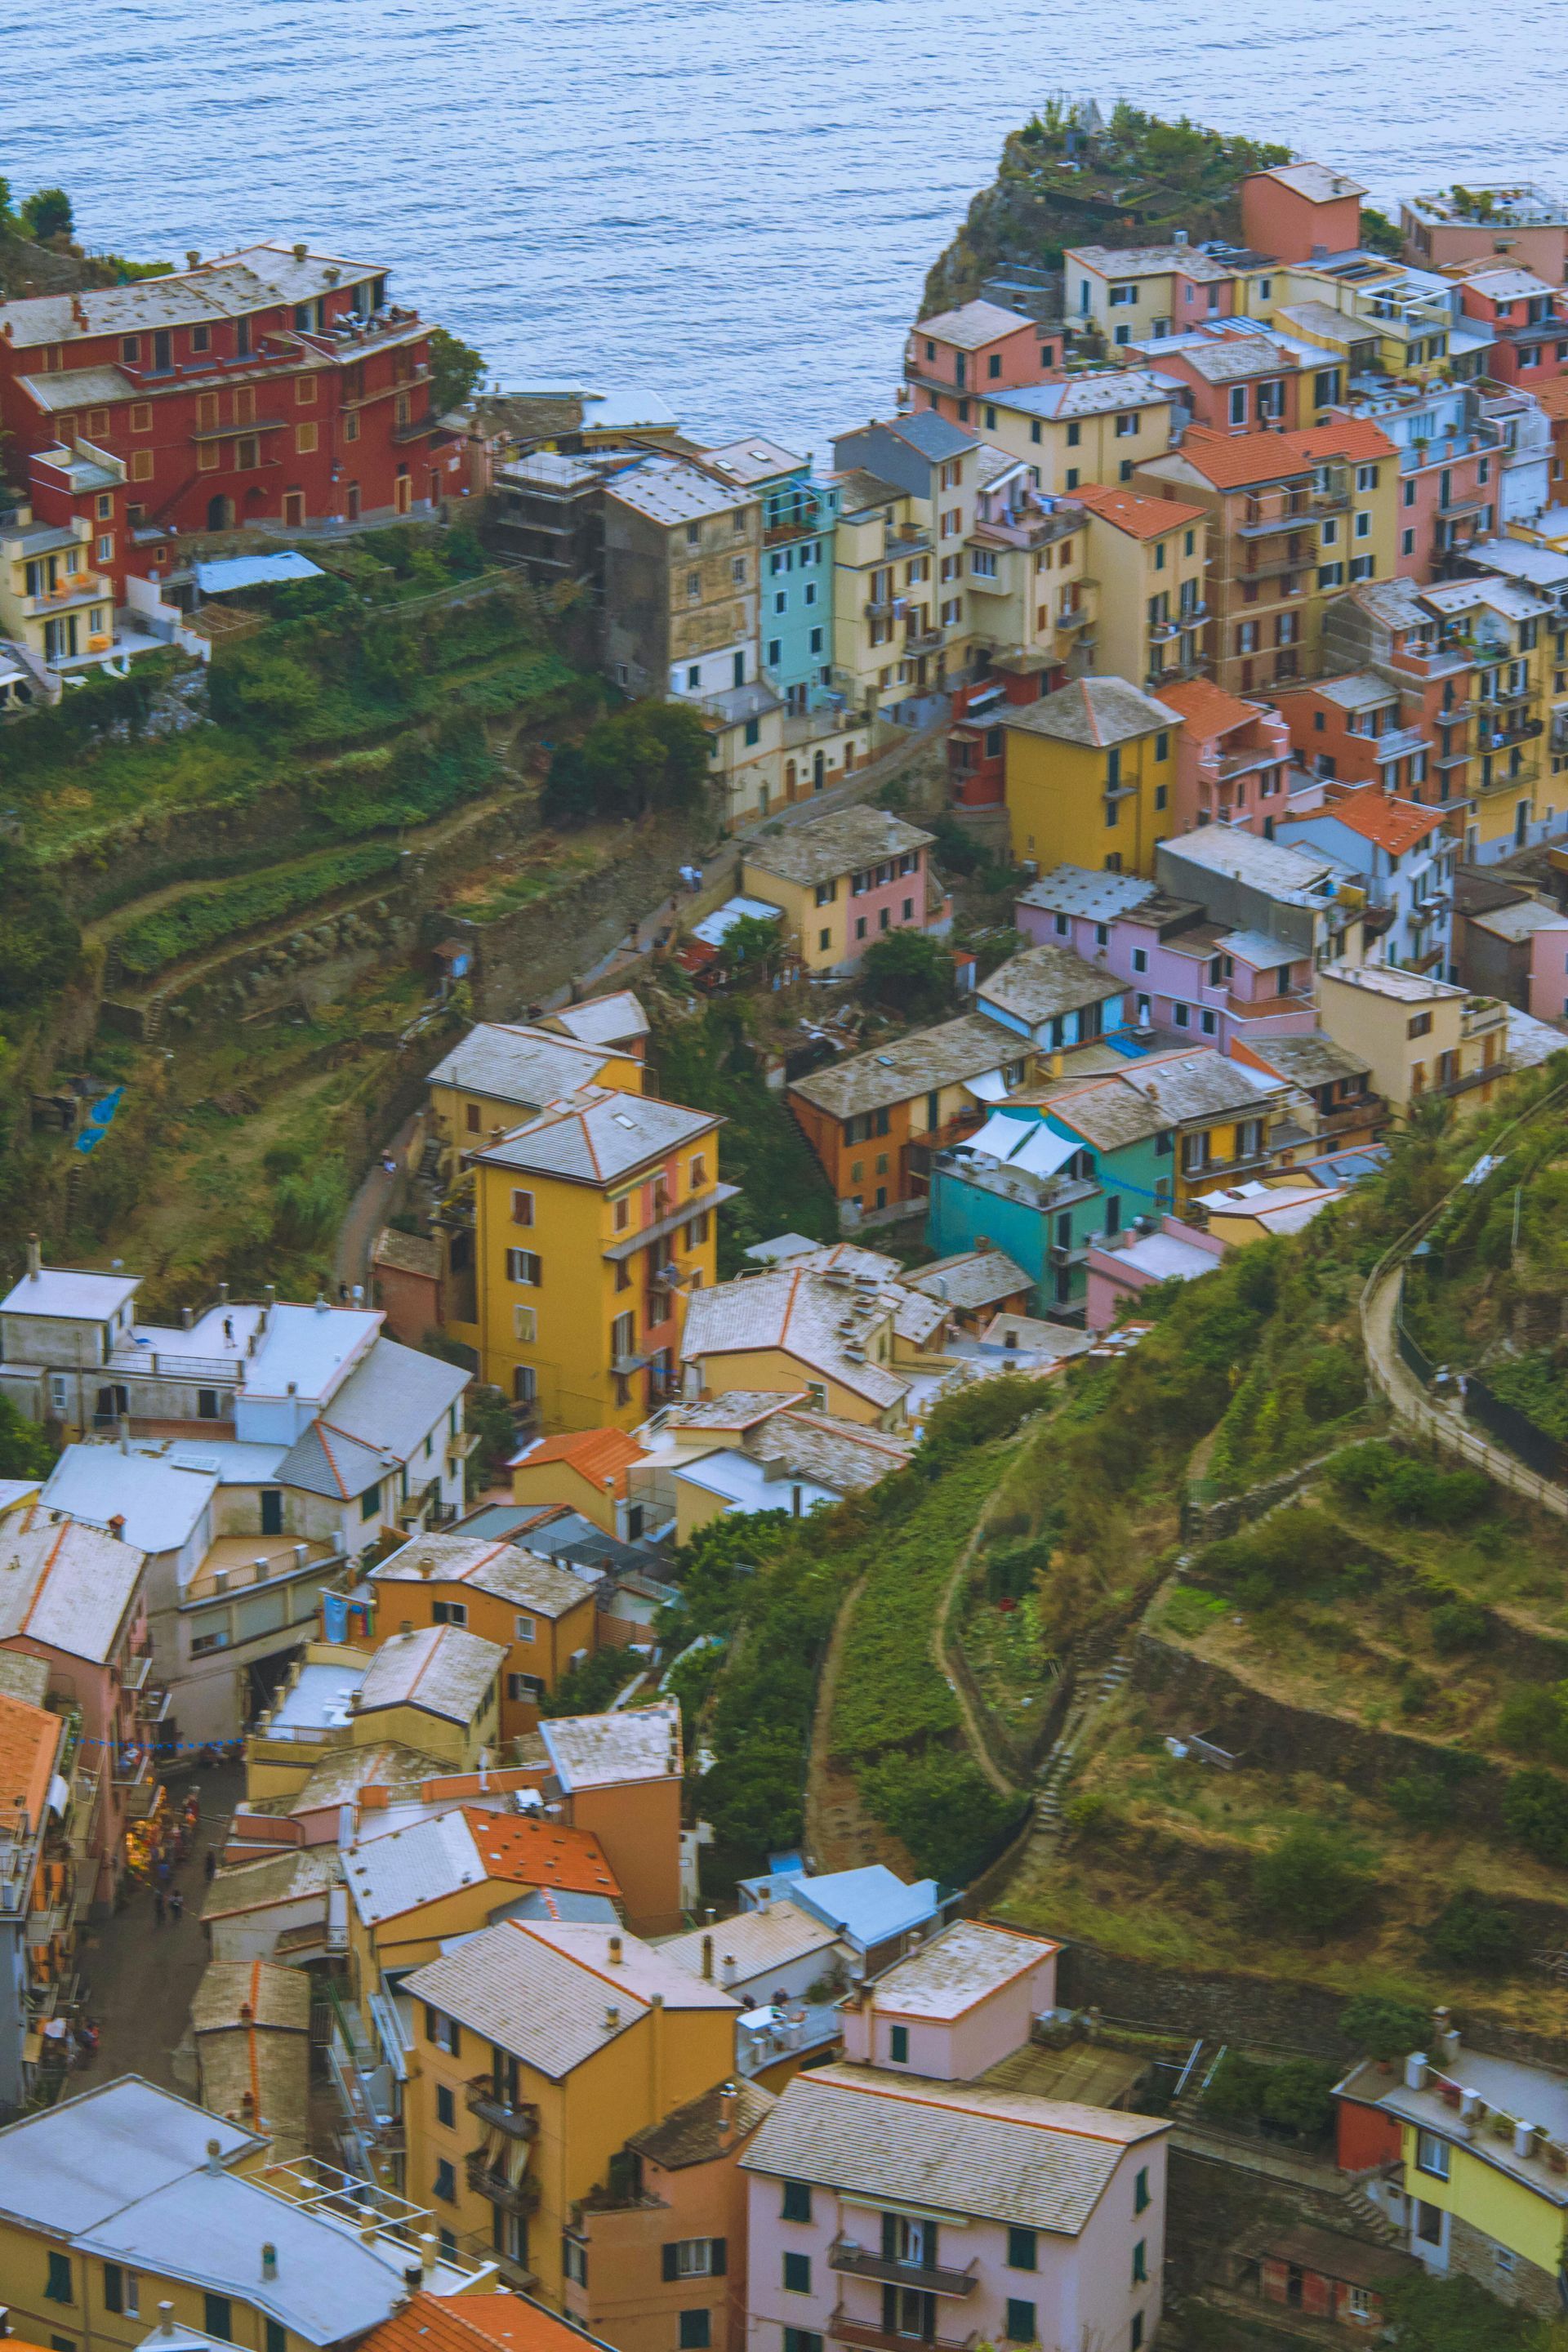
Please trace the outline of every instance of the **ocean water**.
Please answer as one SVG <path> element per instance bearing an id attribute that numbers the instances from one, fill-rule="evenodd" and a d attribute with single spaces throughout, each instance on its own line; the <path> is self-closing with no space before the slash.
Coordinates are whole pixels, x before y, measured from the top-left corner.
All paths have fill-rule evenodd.
<path id="1" fill-rule="evenodd" d="M 758 430 L 825 457 L 832 434 L 889 409 L 925 271 L 994 167 L 1005 134 L 1053 90 L 1131 101 L 1289 145 L 1356 173 L 1390 209 L 1403 188 L 1513 174 L 1565 183 L 1559 7 L 1545 0 L 1500 0 L 1480 47 L 1469 0 L 1319 0 L 1262 9 L 1234 0 L 103 0 L 86 27 L 51 0 L 6 0 L 0 165 L 17 193 L 58 183 L 71 190 L 84 244 L 177 261 L 266 236 L 298 237 L 394 272 L 394 291 L 481 349 L 491 376 L 511 387 L 568 383 L 657 394 L 691 431 L 717 436 Z"/>

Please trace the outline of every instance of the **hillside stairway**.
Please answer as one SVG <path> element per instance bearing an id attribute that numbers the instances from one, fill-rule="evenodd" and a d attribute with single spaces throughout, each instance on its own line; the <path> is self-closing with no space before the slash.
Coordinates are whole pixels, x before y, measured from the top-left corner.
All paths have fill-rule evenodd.
<path id="1" fill-rule="evenodd" d="M 1047 1753 L 1038 1773 L 1034 1805 L 1036 1829 L 1029 1846 L 1029 1861 L 1038 1864 L 1054 1859 L 1063 1827 L 1064 1793 L 1086 1731 L 1094 1715 L 1116 1697 L 1128 1682 L 1131 1670 L 1131 1656 L 1120 1653 L 1103 1670 L 1086 1696 L 1074 1703 L 1059 1736 Z"/>

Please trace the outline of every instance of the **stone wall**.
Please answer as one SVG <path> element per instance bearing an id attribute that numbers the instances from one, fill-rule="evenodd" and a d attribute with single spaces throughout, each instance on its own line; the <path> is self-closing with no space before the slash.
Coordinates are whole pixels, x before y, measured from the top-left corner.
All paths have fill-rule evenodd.
<path id="1" fill-rule="evenodd" d="M 1500 2300 L 1545 2320 L 1562 2317 L 1562 2307 L 1552 2274 L 1521 2256 L 1513 2256 L 1511 2268 L 1500 2267 L 1498 2242 L 1454 2212 L 1449 2221 L 1448 2272 L 1469 2277 Z"/>

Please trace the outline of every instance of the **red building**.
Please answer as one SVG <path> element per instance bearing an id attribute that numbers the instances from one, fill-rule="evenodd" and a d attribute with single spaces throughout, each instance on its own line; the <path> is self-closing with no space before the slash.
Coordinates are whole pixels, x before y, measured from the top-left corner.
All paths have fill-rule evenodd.
<path id="1" fill-rule="evenodd" d="M 1488 372 L 1499 382 L 1531 392 L 1561 375 L 1568 364 L 1568 312 L 1563 292 L 1527 268 L 1503 264 L 1474 266 L 1459 279 L 1461 304 L 1466 318 L 1485 328 L 1495 339 L 1487 358 Z"/>
<path id="2" fill-rule="evenodd" d="M 444 498 L 448 442 L 430 407 L 428 332 L 415 311 L 388 303 L 385 271 L 269 242 L 165 277 L 105 289 L 18 300 L 0 307 L 0 424 L 22 458 L 83 441 L 118 459 L 126 472 L 123 536 L 102 568 L 153 578 L 168 575 L 176 537 L 267 523 L 286 530 L 432 512 Z"/>
<path id="3" fill-rule="evenodd" d="M 1064 332 L 1042 325 L 1026 315 L 978 299 L 952 310 L 920 320 L 910 336 L 905 356 L 905 376 L 911 404 L 938 410 L 951 421 L 970 424 L 972 398 L 1047 381 L 1061 372 L 1064 359 Z"/>
<path id="4" fill-rule="evenodd" d="M 1032 702 L 1066 681 L 1065 667 L 1026 673 L 998 672 L 954 690 L 951 699 L 952 721 L 947 737 L 951 798 L 960 807 L 1002 806 L 1005 802 L 1005 731 L 1001 715 L 1007 707 Z"/>
<path id="5" fill-rule="evenodd" d="M 1361 240 L 1360 214 L 1364 187 L 1348 176 L 1313 161 L 1279 165 L 1243 179 L 1240 193 L 1243 239 L 1246 246 L 1286 262 L 1302 263 L 1357 249 Z"/>
<path id="6" fill-rule="evenodd" d="M 1215 432 L 1239 434 L 1278 426 L 1292 432 L 1302 423 L 1301 381 L 1307 371 L 1299 355 L 1273 341 L 1263 328 L 1233 320 L 1172 346 L 1152 345 L 1144 347 L 1149 364 L 1183 383 L 1194 423 Z M 1315 374 L 1308 383 L 1309 404 L 1315 390 Z"/>

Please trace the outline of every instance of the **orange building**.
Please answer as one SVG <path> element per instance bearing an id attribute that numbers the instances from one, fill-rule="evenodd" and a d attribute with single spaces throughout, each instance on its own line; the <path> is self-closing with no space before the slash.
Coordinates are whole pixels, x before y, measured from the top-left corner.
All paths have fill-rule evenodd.
<path id="1" fill-rule="evenodd" d="M 624 1535 L 628 1468 L 647 1459 L 643 1448 L 626 1433 L 612 1426 L 566 1433 L 525 1445 L 510 1462 L 513 1496 L 519 1504 L 573 1508 L 612 1536 Z"/>
<path id="2" fill-rule="evenodd" d="M 681 1729 L 679 1706 L 674 1700 L 597 1716 L 548 1718 L 540 1724 L 539 1734 L 558 1790 L 562 1821 L 595 1834 L 622 1890 L 629 1927 L 645 1936 L 675 1933 L 683 1924 L 680 1854 L 682 1782 Z"/>
<path id="3" fill-rule="evenodd" d="M 419 2291 L 361 2341 L 356 2352 L 584 2352 L 584 2332 L 525 2294 L 517 2292 L 479 2293 L 452 2297 Z"/>
<path id="4" fill-rule="evenodd" d="M 1173 803 L 1176 835 L 1212 823 L 1240 824 L 1265 835 L 1288 803 L 1287 772 L 1291 744 L 1286 725 L 1270 708 L 1227 693 L 1206 679 L 1197 677 L 1162 689 L 1163 698 L 1184 721 L 1176 740 Z"/>
<path id="5" fill-rule="evenodd" d="M 788 1104 L 841 1202 L 851 1201 L 864 1212 L 879 1211 L 924 1195 L 923 1161 L 911 1160 L 910 1145 L 919 1151 L 952 1139 L 951 1133 L 979 1124 L 978 1100 L 967 1082 L 1004 1069 L 1008 1087 L 1020 1083 L 1027 1058 L 1027 1042 L 975 1015 L 966 1015 L 842 1061 L 795 1082 L 788 1089 Z"/>
<path id="6" fill-rule="evenodd" d="M 577 2208 L 568 2236 L 574 2251 L 564 2290 L 565 2311 L 625 2352 L 669 2352 L 672 2346 L 700 2347 L 700 2352 L 739 2352 L 746 2336 L 746 2188 L 737 2159 L 776 2101 L 771 2091 L 742 2079 L 718 2084 L 628 2138 L 613 2167 L 609 2193 L 592 2192 Z"/>
<path id="7" fill-rule="evenodd" d="M 1243 243 L 1250 249 L 1285 262 L 1305 263 L 1357 249 L 1361 241 L 1361 200 L 1367 190 L 1351 177 L 1313 161 L 1282 164 L 1244 178 L 1240 191 Z"/>
<path id="8" fill-rule="evenodd" d="M 377 1599 L 374 1639 L 378 1644 L 396 1634 L 433 1625 L 457 1625 L 504 1648 L 499 1731 L 503 1741 L 532 1729 L 538 1719 L 538 1699 L 555 1689 L 571 1666 L 597 1647 L 597 1612 L 594 1588 L 571 1571 L 510 1540 L 489 1540 L 435 1532 L 416 1538 L 376 1567 L 369 1578 Z"/>

